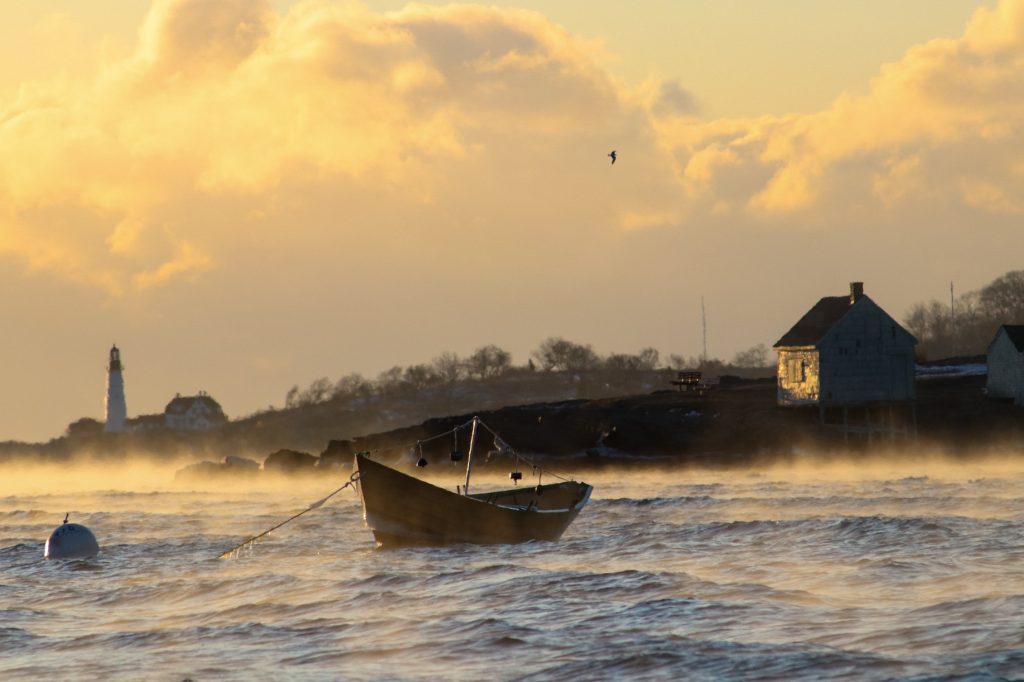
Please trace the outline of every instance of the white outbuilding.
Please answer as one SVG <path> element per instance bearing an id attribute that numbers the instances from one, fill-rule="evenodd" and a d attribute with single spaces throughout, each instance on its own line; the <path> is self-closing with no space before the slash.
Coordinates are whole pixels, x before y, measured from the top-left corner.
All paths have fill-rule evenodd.
<path id="1" fill-rule="evenodd" d="M 992 398 L 1012 399 L 1017 406 L 1024 406 L 1024 325 L 1002 325 L 987 348 L 987 395 Z"/>
<path id="2" fill-rule="evenodd" d="M 207 430 L 221 426 L 228 421 L 219 403 L 205 392 L 201 390 L 197 396 L 183 396 L 179 394 L 166 406 L 164 415 L 165 425 L 169 429 L 181 431 L 200 431 Z"/>

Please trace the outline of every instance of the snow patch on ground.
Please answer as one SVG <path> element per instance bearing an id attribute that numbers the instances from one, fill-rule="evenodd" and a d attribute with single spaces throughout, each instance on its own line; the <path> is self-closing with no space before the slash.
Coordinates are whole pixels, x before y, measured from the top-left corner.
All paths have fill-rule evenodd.
<path id="1" fill-rule="evenodd" d="M 954 377 L 952 376 L 978 376 L 987 374 L 987 366 L 985 363 L 969 364 L 938 366 L 928 366 L 916 365 L 916 378 Z"/>

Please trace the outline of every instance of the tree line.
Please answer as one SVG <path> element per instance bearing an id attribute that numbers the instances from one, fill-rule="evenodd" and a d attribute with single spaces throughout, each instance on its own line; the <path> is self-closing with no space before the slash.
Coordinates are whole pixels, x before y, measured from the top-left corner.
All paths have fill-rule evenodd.
<path id="1" fill-rule="evenodd" d="M 285 396 L 285 408 L 292 408 L 335 400 L 345 400 L 393 395 L 433 387 L 453 386 L 462 382 L 487 380 L 519 372 L 617 372 L 695 369 L 708 375 L 725 374 L 740 368 L 749 369 L 767 368 L 774 364 L 774 353 L 763 343 L 736 354 L 729 362 L 714 358 L 670 354 L 664 360 L 657 349 L 648 346 L 635 353 L 598 354 L 589 344 L 573 342 L 560 337 L 549 337 L 541 342 L 524 365 L 514 365 L 511 353 L 494 344 L 482 346 L 466 357 L 446 351 L 429 362 L 404 367 L 395 366 L 370 379 L 355 371 L 334 381 L 324 376 L 305 387 L 293 386 Z M 913 305 L 903 320 L 907 328 L 918 340 L 917 353 L 919 360 L 983 354 L 1001 324 L 1024 323 L 1024 269 L 1005 273 L 980 289 L 962 294 L 951 302 L 932 301 Z"/>
<path id="2" fill-rule="evenodd" d="M 918 340 L 917 355 L 919 360 L 936 359 L 955 356 L 984 354 L 999 327 L 1005 324 L 1024 324 L 1024 269 L 1005 273 L 980 289 L 962 294 L 945 303 L 938 300 L 913 305 L 903 320 L 907 328 Z"/>
<path id="3" fill-rule="evenodd" d="M 336 400 L 346 400 L 393 395 L 426 388 L 452 386 L 463 382 L 488 380 L 514 373 L 531 372 L 585 372 L 608 371 L 617 372 L 696 369 L 708 374 L 721 373 L 731 368 L 757 369 L 772 366 L 774 359 L 766 345 L 760 344 L 737 354 L 729 364 L 719 359 L 671 354 L 664 363 L 657 348 L 646 347 L 634 354 L 624 353 L 598 354 L 590 344 L 577 343 L 558 337 L 550 337 L 541 342 L 524 365 L 514 365 L 511 353 L 494 344 L 482 346 L 464 358 L 452 352 L 444 352 L 429 362 L 404 367 L 396 366 L 382 372 L 374 379 L 368 379 L 356 371 L 333 381 L 326 377 L 315 380 L 304 389 L 295 384 L 285 395 L 285 408 L 293 408 Z"/>

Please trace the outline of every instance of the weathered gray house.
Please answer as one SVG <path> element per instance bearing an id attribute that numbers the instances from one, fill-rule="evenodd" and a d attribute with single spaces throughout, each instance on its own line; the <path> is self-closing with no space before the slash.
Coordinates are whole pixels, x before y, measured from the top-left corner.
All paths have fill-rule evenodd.
<path id="1" fill-rule="evenodd" d="M 913 401 L 915 397 L 915 365 L 914 350 L 917 340 L 863 292 L 863 283 L 855 282 L 850 285 L 850 296 L 825 297 L 812 307 L 774 346 L 778 353 L 777 401 L 782 406 L 816 405 L 820 407 L 864 405 Z"/>
<path id="2" fill-rule="evenodd" d="M 1024 325 L 1002 325 L 987 348 L 987 393 L 988 397 L 1013 399 L 1016 405 L 1024 407 Z"/>

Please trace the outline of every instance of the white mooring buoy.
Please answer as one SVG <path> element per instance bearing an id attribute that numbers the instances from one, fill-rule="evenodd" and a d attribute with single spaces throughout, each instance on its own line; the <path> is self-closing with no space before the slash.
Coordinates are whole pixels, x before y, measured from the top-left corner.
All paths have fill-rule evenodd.
<path id="1" fill-rule="evenodd" d="M 46 542 L 44 553 L 44 559 L 82 559 L 92 557 L 99 553 L 99 546 L 94 534 L 85 526 L 74 523 L 68 523 L 68 515 L 66 515 L 63 523 L 52 532 Z"/>

